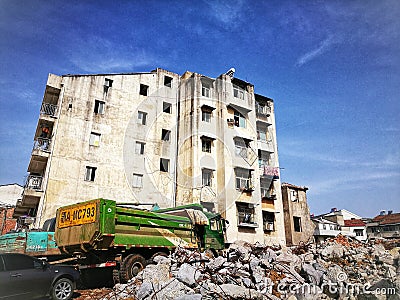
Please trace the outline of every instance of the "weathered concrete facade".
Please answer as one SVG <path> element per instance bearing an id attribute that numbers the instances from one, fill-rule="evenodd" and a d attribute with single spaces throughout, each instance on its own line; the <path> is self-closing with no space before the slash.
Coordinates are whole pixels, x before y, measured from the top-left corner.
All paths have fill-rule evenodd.
<path id="1" fill-rule="evenodd" d="M 37 225 L 54 216 L 57 207 L 85 200 L 102 197 L 130 203 L 156 203 L 161 207 L 197 202 L 203 203 L 208 209 L 220 212 L 230 223 L 227 228 L 228 243 L 241 238 L 250 242 L 285 243 L 284 229 L 281 199 L 273 101 L 266 97 L 255 94 L 253 85 L 227 75 L 222 75 L 216 79 L 189 72 L 181 75 L 158 69 L 148 73 L 49 76 L 34 140 L 35 144 L 28 170 L 29 174 L 25 187 L 23 199 L 16 208 L 15 215 L 30 214 L 37 217 Z"/>
<path id="2" fill-rule="evenodd" d="M 177 190 L 176 204 L 186 204 L 192 202 L 199 202 L 209 209 L 221 213 L 229 222 L 226 234 L 228 244 L 237 240 L 285 244 L 283 217 L 283 209 L 281 199 L 273 101 L 270 99 L 254 93 L 254 87 L 249 83 L 224 74 L 215 79 L 196 73 L 186 72 L 181 79 L 179 115 Z"/>
<path id="3" fill-rule="evenodd" d="M 309 242 L 313 237 L 315 226 L 310 217 L 310 213 L 307 201 L 306 191 L 309 189 L 306 187 L 301 187 L 286 183 L 282 183 L 282 197 L 284 214 L 285 224 L 286 242 L 288 246 L 297 245 L 302 242 Z"/>
<path id="4" fill-rule="evenodd" d="M 153 72 L 137 74 L 57 76 L 50 74 L 48 81 L 35 137 L 35 145 L 28 169 L 29 175 L 25 186 L 24 197 L 15 212 L 19 214 L 27 213 L 30 208 L 35 210 L 39 224 L 54 216 L 57 208 L 64 205 L 99 197 L 134 203 L 140 202 L 155 203 L 163 207 L 172 206 L 175 192 L 174 181 L 176 138 L 176 125 L 178 75 L 170 72 L 159 69 Z M 168 163 L 167 170 L 160 171 L 161 157 Z M 168 139 L 162 139 L 163 130 L 169 132 Z M 46 126 L 50 132 L 46 137 L 42 131 Z M 164 107 L 169 104 L 169 113 L 164 112 Z"/>

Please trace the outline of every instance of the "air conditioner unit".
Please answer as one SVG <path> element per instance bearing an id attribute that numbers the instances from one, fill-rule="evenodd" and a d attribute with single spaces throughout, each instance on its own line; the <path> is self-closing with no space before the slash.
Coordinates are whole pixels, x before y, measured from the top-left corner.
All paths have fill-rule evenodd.
<path id="1" fill-rule="evenodd" d="M 267 231 L 273 231 L 274 229 L 274 223 L 270 222 L 266 222 L 265 224 L 264 222 L 264 230 Z"/>
<path id="2" fill-rule="evenodd" d="M 234 123 L 234 119 L 227 119 L 227 122 L 230 123 Z"/>

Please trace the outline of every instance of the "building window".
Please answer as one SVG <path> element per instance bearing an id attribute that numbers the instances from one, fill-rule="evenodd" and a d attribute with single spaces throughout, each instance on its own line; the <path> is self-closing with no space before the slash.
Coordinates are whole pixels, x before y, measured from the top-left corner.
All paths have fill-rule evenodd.
<path id="1" fill-rule="evenodd" d="M 172 104 L 167 102 L 163 102 L 163 112 L 171 114 L 172 112 Z"/>
<path id="2" fill-rule="evenodd" d="M 264 231 L 274 231 L 275 214 L 272 212 L 263 211 L 263 227 Z"/>
<path id="3" fill-rule="evenodd" d="M 290 200 L 294 202 L 299 202 L 298 192 L 297 190 L 293 190 L 291 191 L 290 192 Z"/>
<path id="4" fill-rule="evenodd" d="M 363 236 L 364 234 L 363 233 L 363 229 L 355 229 L 354 231 L 357 237 L 358 236 Z"/>
<path id="5" fill-rule="evenodd" d="M 205 186 L 212 186 L 212 183 L 213 171 L 209 169 L 202 169 L 202 185 Z"/>
<path id="6" fill-rule="evenodd" d="M 266 130 L 257 128 L 257 140 L 263 141 L 267 141 L 267 132 Z"/>
<path id="7" fill-rule="evenodd" d="M 142 84 L 140 84 L 140 92 L 139 90 L 140 95 L 147 96 L 148 94 L 148 90 L 149 86 Z"/>
<path id="8" fill-rule="evenodd" d="M 297 232 L 301 232 L 302 230 L 301 222 L 301 218 L 299 217 L 295 217 L 294 215 L 293 219 L 294 227 L 294 231 Z"/>
<path id="9" fill-rule="evenodd" d="M 108 88 L 111 88 L 113 83 L 113 80 L 106 78 L 105 77 L 105 82 L 104 86 Z"/>
<path id="10" fill-rule="evenodd" d="M 138 122 L 139 124 L 146 125 L 147 112 L 146 114 L 146 112 L 138 111 Z"/>
<path id="11" fill-rule="evenodd" d="M 207 122 L 211 122 L 212 111 L 204 108 L 202 108 L 202 121 Z"/>
<path id="12" fill-rule="evenodd" d="M 246 190 L 251 188 L 251 170 L 247 169 L 240 168 L 236 168 L 235 170 L 236 184 L 236 189 L 242 190 Z"/>
<path id="13" fill-rule="evenodd" d="M 210 88 L 207 86 L 202 85 L 202 96 L 205 97 L 210 98 Z"/>
<path id="14" fill-rule="evenodd" d="M 234 114 L 234 124 L 236 127 L 240 127 L 245 128 L 246 126 L 246 120 L 244 116 L 240 113 L 237 111 L 235 111 Z"/>
<path id="15" fill-rule="evenodd" d="M 143 175 L 141 174 L 133 174 L 133 179 L 132 186 L 136 188 L 142 188 L 143 186 Z"/>
<path id="16" fill-rule="evenodd" d="M 104 101 L 96 100 L 95 99 L 94 113 L 97 114 L 104 114 L 105 104 L 105 102 Z"/>
<path id="17" fill-rule="evenodd" d="M 164 76 L 164 86 L 169 87 L 171 88 L 172 86 L 172 82 L 173 78 L 168 76 Z"/>
<path id="18" fill-rule="evenodd" d="M 85 181 L 93 181 L 95 180 L 95 176 L 97 168 L 95 167 L 86 166 Z"/>
<path id="19" fill-rule="evenodd" d="M 261 197 L 264 198 L 269 198 L 270 196 L 270 186 L 271 182 L 268 179 L 260 177 L 260 185 Z"/>
<path id="20" fill-rule="evenodd" d="M 202 144 L 202 152 L 206 152 L 211 153 L 212 140 L 211 142 L 211 140 L 206 138 L 202 138 L 201 140 Z"/>
<path id="21" fill-rule="evenodd" d="M 238 219 L 238 224 L 239 226 L 244 225 L 255 224 L 254 219 L 255 219 L 254 216 L 255 213 L 254 206 L 252 206 L 246 203 L 236 203 L 237 207 Z"/>
<path id="22" fill-rule="evenodd" d="M 233 91 L 235 99 L 236 98 L 240 98 L 238 99 L 244 100 L 244 91 L 238 87 L 236 87 L 234 86 Z"/>
<path id="23" fill-rule="evenodd" d="M 100 136 L 102 135 L 94 132 L 91 132 L 90 136 L 89 143 L 91 146 L 99 146 L 100 140 Z"/>
<path id="24" fill-rule="evenodd" d="M 248 148 L 249 148 L 249 144 L 247 141 L 247 143 L 241 138 L 236 138 L 234 139 L 235 149 L 235 154 L 244 158 L 247 158 Z"/>
<path id="25" fill-rule="evenodd" d="M 160 161 L 160 171 L 163 172 L 169 172 L 169 164 L 170 160 L 168 159 L 161 158 Z"/>
<path id="26" fill-rule="evenodd" d="M 135 149 L 135 154 L 142 155 L 144 154 L 145 143 L 141 142 L 136 142 Z"/>
<path id="27" fill-rule="evenodd" d="M 258 156 L 259 166 L 260 168 L 271 165 L 270 164 L 270 153 L 269 153 L 266 151 L 258 150 Z"/>
<path id="28" fill-rule="evenodd" d="M 170 130 L 162 129 L 162 134 L 161 139 L 164 141 L 170 141 L 170 136 L 171 132 Z"/>

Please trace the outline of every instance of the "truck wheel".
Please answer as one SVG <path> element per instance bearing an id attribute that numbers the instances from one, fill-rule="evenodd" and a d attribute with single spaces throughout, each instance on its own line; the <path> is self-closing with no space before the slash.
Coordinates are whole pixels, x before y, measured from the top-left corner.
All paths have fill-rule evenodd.
<path id="1" fill-rule="evenodd" d="M 74 291 L 74 285 L 72 281 L 66 278 L 61 278 L 55 282 L 51 291 L 51 298 L 54 300 L 66 300 L 71 299 Z"/>
<path id="2" fill-rule="evenodd" d="M 145 260 L 141 255 L 137 254 L 131 254 L 126 257 L 123 261 L 121 265 L 120 273 L 121 279 L 122 282 L 125 283 L 129 280 L 137 275 L 140 271 L 144 269 L 145 265 L 146 265 Z"/>

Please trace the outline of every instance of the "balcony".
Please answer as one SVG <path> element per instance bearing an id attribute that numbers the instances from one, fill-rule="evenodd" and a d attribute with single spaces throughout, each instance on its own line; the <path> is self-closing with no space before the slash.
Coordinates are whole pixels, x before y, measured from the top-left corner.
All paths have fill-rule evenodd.
<path id="1" fill-rule="evenodd" d="M 42 138 L 38 137 L 34 142 L 33 151 L 39 151 L 50 152 L 51 140 L 47 138 Z"/>
<path id="2" fill-rule="evenodd" d="M 29 175 L 26 179 L 26 181 L 24 186 L 25 190 L 42 191 L 43 176 L 37 175 Z"/>
<path id="3" fill-rule="evenodd" d="M 28 167 L 28 172 L 32 173 L 43 174 L 46 168 L 47 162 L 50 155 L 51 145 L 51 140 L 46 138 L 42 138 L 38 137 L 34 142 L 32 153 Z"/>
<path id="4" fill-rule="evenodd" d="M 270 118 L 271 113 L 271 109 L 269 106 L 265 105 L 260 105 L 257 101 L 256 103 L 256 115 L 257 119 L 270 125 L 272 124 Z"/>
<path id="5" fill-rule="evenodd" d="M 272 140 L 259 140 L 261 139 L 257 140 L 257 146 L 259 150 L 265 151 L 270 153 L 274 153 L 274 144 Z"/>
<path id="6" fill-rule="evenodd" d="M 56 118 L 57 116 L 58 110 L 58 106 L 53 104 L 47 103 L 43 103 L 40 110 L 40 115 L 46 117 Z"/>

